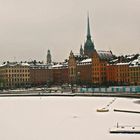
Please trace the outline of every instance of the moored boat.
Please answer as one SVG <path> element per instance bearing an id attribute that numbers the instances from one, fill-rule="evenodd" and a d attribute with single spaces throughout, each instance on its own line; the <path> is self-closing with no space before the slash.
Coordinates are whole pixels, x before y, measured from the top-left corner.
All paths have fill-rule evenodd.
<path id="1" fill-rule="evenodd" d="M 98 109 L 95 111 L 100 112 L 108 112 L 110 110 L 106 108 L 100 108 L 102 109 Z"/>

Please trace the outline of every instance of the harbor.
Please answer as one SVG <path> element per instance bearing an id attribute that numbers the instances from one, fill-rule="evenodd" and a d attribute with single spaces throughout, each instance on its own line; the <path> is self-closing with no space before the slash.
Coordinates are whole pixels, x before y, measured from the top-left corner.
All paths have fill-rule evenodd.
<path id="1" fill-rule="evenodd" d="M 0 129 L 1 133 L 0 138 L 5 140 L 14 139 L 26 140 L 29 139 L 47 139 L 54 140 L 58 139 L 65 140 L 73 140 L 71 139 L 78 140 L 92 140 L 96 138 L 98 140 L 106 139 L 107 140 L 140 140 L 140 134 L 129 134 L 117 133 L 112 135 L 109 130 L 113 128 L 113 127 L 118 121 L 120 126 L 135 126 L 135 127 L 140 125 L 140 118 L 139 114 L 132 113 L 114 112 L 115 108 L 131 110 L 139 110 L 140 104 L 134 103 L 140 99 L 132 98 L 118 98 L 114 101 L 115 97 L 90 97 L 70 96 L 66 97 L 60 96 L 59 98 L 55 96 L 37 96 L 19 97 L 6 97 L 8 98 L 2 97 L 0 99 L 0 111 L 1 109 L 0 122 L 1 126 Z M 106 105 L 110 104 L 108 112 L 102 112 L 102 113 L 95 111 L 99 108 L 102 108 L 108 106 Z"/>

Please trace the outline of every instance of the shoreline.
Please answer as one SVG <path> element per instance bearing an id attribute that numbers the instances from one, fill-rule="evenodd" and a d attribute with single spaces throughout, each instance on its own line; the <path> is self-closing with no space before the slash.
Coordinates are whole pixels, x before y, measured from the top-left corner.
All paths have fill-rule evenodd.
<path id="1" fill-rule="evenodd" d="M 0 92 L 0 97 L 32 97 L 47 96 L 65 97 L 79 96 L 80 97 L 113 97 L 128 98 L 140 98 L 140 93 L 79 93 L 63 92 L 64 93 L 58 92 L 60 93 L 56 92 L 48 93 L 49 92 L 35 91 L 11 91 L 9 92 Z"/>

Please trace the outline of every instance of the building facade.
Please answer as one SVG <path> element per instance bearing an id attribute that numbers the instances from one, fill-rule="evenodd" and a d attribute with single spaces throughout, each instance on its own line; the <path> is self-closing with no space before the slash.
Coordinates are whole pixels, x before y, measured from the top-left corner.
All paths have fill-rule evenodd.
<path id="1" fill-rule="evenodd" d="M 129 66 L 129 73 L 130 81 L 130 85 L 140 85 L 140 57 L 139 55 L 138 59 L 137 59 L 133 61 L 132 62 Z"/>
<path id="2" fill-rule="evenodd" d="M 39 86 L 48 85 L 52 83 L 53 81 L 53 74 L 52 67 L 51 69 L 48 65 L 42 64 L 37 64 L 35 65 L 31 65 L 30 68 L 30 82 L 32 86 Z"/>
<path id="3" fill-rule="evenodd" d="M 76 59 L 72 51 L 71 50 L 68 62 L 68 71 L 69 79 L 69 83 L 76 83 L 77 79 L 77 64 Z"/>
<path id="4" fill-rule="evenodd" d="M 92 68 L 91 58 L 85 58 L 80 56 L 82 55 L 78 56 L 76 56 L 71 52 L 73 51 L 71 51 L 68 62 L 68 66 L 69 78 L 69 83 L 81 84 L 82 85 L 87 84 L 91 84 L 92 79 L 91 76 L 91 66 Z"/>
<path id="5" fill-rule="evenodd" d="M 68 64 L 64 63 L 59 63 L 57 64 L 52 66 L 53 78 L 53 84 L 56 85 L 61 85 L 67 83 L 69 83 L 68 72 Z"/>
<path id="6" fill-rule="evenodd" d="M 107 82 L 107 75 L 106 68 L 108 63 L 113 57 L 113 55 L 111 51 L 94 51 L 92 59 L 92 83 L 96 85 L 100 85 L 108 83 Z"/>
<path id="7" fill-rule="evenodd" d="M 109 84 L 110 85 L 129 85 L 129 79 L 130 81 L 129 72 L 129 63 L 118 63 L 116 64 L 115 64 L 111 65 L 113 64 L 108 64 L 107 67 L 107 81 Z"/>
<path id="8" fill-rule="evenodd" d="M 91 78 L 92 72 L 92 62 L 91 64 L 92 61 L 90 57 L 89 59 L 87 59 L 83 60 L 78 63 L 77 64 L 77 82 L 82 85 L 83 84 L 84 86 L 84 84 L 88 85 L 92 83 L 92 76 Z"/>
<path id="9" fill-rule="evenodd" d="M 30 83 L 30 75 L 29 64 L 26 63 L 8 62 L 0 66 L 0 76 L 3 81 L 3 87 L 6 88 L 10 88 L 23 87 L 27 87 Z"/>

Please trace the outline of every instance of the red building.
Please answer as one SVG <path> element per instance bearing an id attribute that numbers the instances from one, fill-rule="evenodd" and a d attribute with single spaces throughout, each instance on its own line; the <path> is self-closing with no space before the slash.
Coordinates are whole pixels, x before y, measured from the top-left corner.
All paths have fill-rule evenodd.
<path id="1" fill-rule="evenodd" d="M 68 62 L 68 74 L 69 78 L 68 76 L 69 79 L 69 83 L 76 83 L 77 81 L 77 64 L 76 59 L 72 51 L 71 50 Z"/>
<path id="2" fill-rule="evenodd" d="M 58 85 L 65 84 L 63 83 L 68 83 L 69 82 L 68 75 L 68 68 L 67 64 L 61 63 L 62 64 L 57 64 L 52 66 L 53 78 L 53 84 Z"/>
<path id="3" fill-rule="evenodd" d="M 30 68 L 30 81 L 31 85 L 35 85 L 37 86 L 41 85 L 45 85 L 49 83 L 52 83 L 53 81 L 53 73 L 52 69 L 49 68 L 49 66 L 41 64 L 39 65 L 31 65 Z"/>
<path id="4" fill-rule="evenodd" d="M 86 83 L 84 84 L 90 84 L 92 81 L 92 76 L 91 78 L 92 72 L 92 66 L 91 62 L 92 62 L 91 58 L 87 59 L 84 59 L 86 60 L 80 61 L 77 65 L 77 79 L 78 77 L 77 81 L 78 79 L 81 84 L 84 83 L 82 84 Z"/>
<path id="5" fill-rule="evenodd" d="M 87 84 L 91 83 L 92 79 L 91 72 L 92 68 L 91 70 L 92 67 L 91 58 L 85 58 L 81 56 L 75 56 L 71 51 L 68 62 L 69 76 L 69 83 L 85 84 Z"/>
<path id="6" fill-rule="evenodd" d="M 108 63 L 113 57 L 113 55 L 111 51 L 94 51 L 92 61 L 92 83 L 95 84 L 99 85 L 107 83 L 107 77 L 106 68 Z"/>

